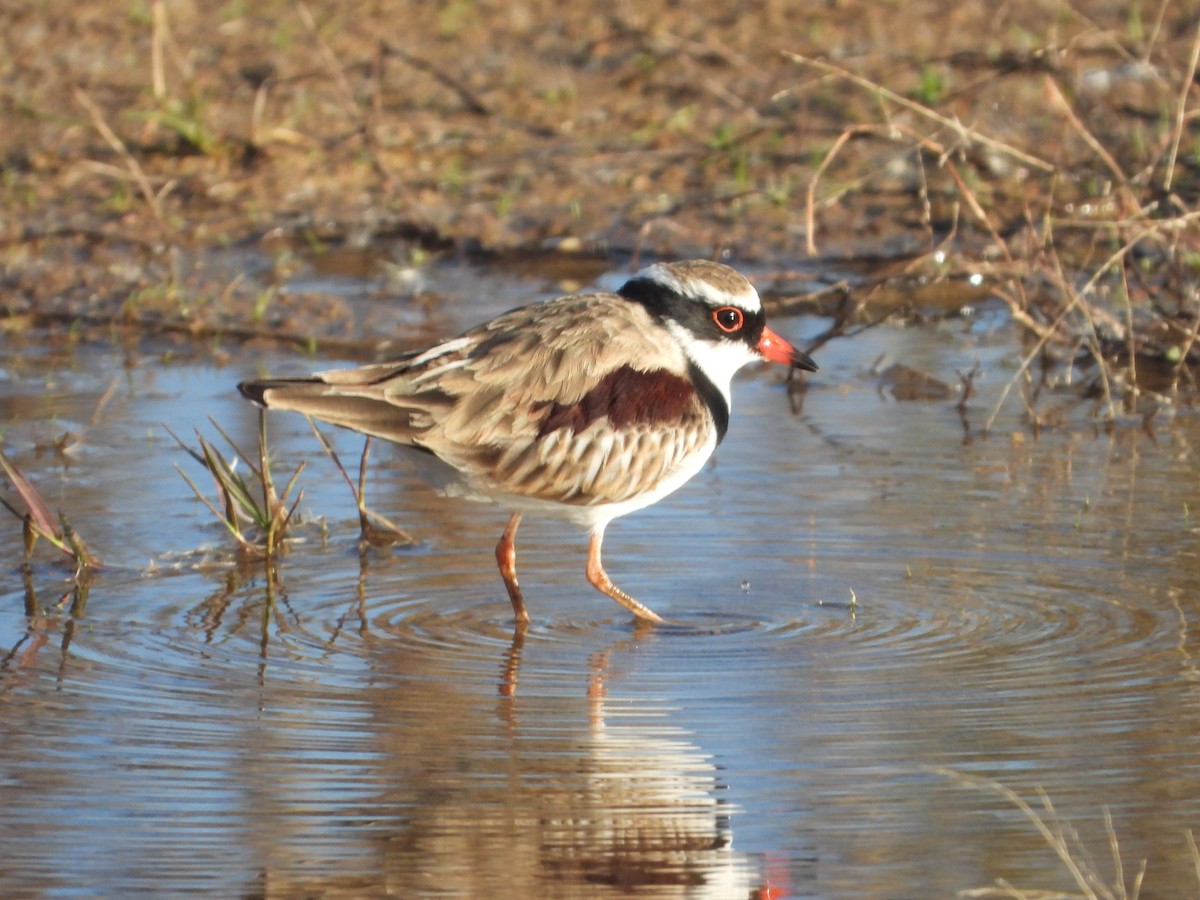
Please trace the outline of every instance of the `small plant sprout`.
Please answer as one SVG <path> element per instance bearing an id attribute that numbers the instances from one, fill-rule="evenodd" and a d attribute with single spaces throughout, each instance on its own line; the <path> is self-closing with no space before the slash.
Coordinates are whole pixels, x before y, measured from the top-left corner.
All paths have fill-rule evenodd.
<path id="1" fill-rule="evenodd" d="M 4 453 L 0 451 L 0 466 L 13 485 L 26 509 L 25 513 L 1 497 L 0 503 L 16 517 L 23 522 L 25 555 L 27 564 L 31 558 L 38 538 L 42 538 L 72 560 L 75 565 L 75 579 L 79 579 L 102 565 L 100 561 L 86 546 L 62 512 L 53 513 L 36 488 Z"/>
<path id="2" fill-rule="evenodd" d="M 273 558 L 278 554 L 304 491 L 296 489 L 298 478 L 305 465 L 301 463 L 292 474 L 281 492 L 277 491 L 271 474 L 267 448 L 265 413 L 259 412 L 259 445 L 256 464 L 211 417 L 210 422 L 233 451 L 233 458 L 227 458 L 197 431 L 198 451 L 189 447 L 168 427 L 163 426 L 180 447 L 208 470 L 213 479 L 217 494 L 216 502 L 210 500 L 181 468 L 177 469 L 196 495 L 226 527 L 244 551 Z M 249 471 L 245 476 L 238 472 L 239 464 Z"/>

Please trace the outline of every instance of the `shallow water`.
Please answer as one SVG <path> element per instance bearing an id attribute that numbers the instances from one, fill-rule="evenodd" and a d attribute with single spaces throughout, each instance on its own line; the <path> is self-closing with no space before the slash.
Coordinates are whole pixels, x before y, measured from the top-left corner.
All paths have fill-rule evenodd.
<path id="1" fill-rule="evenodd" d="M 1193 896 L 1200 888 L 1185 832 L 1200 825 L 1200 661 L 1195 418 L 1103 435 L 1080 426 L 1031 437 L 1007 411 L 988 440 L 966 440 L 954 402 L 898 403 L 864 374 L 881 352 L 948 380 L 981 358 L 985 375 L 969 410 L 977 428 L 1008 377 L 1012 344 L 1001 321 L 976 320 L 920 329 L 879 328 L 825 347 L 798 413 L 774 371 L 749 371 L 736 383 L 733 425 L 712 466 L 676 495 L 609 528 L 605 561 L 614 579 L 673 623 L 643 630 L 583 580 L 584 537 L 532 519 L 519 534 L 522 579 L 534 624 L 518 637 L 491 552 L 506 519 L 502 510 L 442 501 L 398 453 L 376 452 L 368 501 L 420 539 L 417 547 L 359 554 L 353 501 L 301 419 L 279 414 L 269 424 L 280 472 L 305 460 L 302 538 L 281 562 L 276 583 L 260 564 L 235 562 L 226 536 L 173 468 L 203 475 L 161 430 L 214 435 L 209 415 L 251 446 L 257 418 L 232 385 L 264 370 L 290 374 L 338 362 L 234 348 L 226 366 L 148 345 L 134 351 L 84 345 L 65 353 L 23 348 L 0 361 L 4 447 L 109 564 L 77 598 L 50 550 L 42 549 L 29 579 L 22 576 L 19 526 L 0 529 L 8 563 L 0 574 L 0 703 L 6 736 L 0 744 L 0 893 L 7 897 L 206 893 L 225 896 L 938 897 L 1006 881 L 1026 890 L 1077 890 L 1065 865 L 1011 801 L 970 779 L 993 779 L 1041 809 L 1041 789 L 1108 882 L 1114 877 L 1104 813 L 1110 814 L 1128 886 L 1146 860 L 1142 898 Z M 515 303 L 510 284 L 481 307 L 438 309 L 438 325 L 460 326 Z M 787 318 L 772 326 L 800 342 L 822 323 Z M 68 429 L 83 439 L 63 456 L 47 446 Z M 338 450 L 355 460 L 359 439 L 339 433 Z"/>

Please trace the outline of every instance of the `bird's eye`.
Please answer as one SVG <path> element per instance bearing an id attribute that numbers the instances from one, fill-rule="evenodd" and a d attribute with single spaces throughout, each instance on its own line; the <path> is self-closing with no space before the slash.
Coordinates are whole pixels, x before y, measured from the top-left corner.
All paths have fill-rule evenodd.
<path id="1" fill-rule="evenodd" d="M 717 327 L 726 333 L 735 333 L 743 328 L 744 320 L 744 314 L 742 310 L 736 307 L 726 306 L 713 310 L 712 317 Z"/>

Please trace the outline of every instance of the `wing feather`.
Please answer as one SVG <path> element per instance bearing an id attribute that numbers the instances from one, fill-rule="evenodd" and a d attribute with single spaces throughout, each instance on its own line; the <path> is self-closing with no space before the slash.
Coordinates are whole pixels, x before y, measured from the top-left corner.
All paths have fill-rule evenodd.
<path id="1" fill-rule="evenodd" d="M 319 373 L 310 379 L 270 382 L 258 396 L 267 406 L 297 410 L 327 422 L 429 450 L 460 471 L 468 482 L 487 491 L 585 505 L 623 501 L 653 488 L 711 443 L 712 415 L 687 378 L 687 360 L 675 341 L 666 341 L 645 308 L 610 293 L 572 296 L 516 309 L 456 338 L 387 363 Z"/>

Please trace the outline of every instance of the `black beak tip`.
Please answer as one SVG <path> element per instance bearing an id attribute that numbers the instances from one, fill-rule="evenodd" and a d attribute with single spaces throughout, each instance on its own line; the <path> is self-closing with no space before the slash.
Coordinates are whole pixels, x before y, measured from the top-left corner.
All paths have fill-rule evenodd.
<path id="1" fill-rule="evenodd" d="M 798 369 L 809 372 L 814 372 L 818 371 L 818 366 L 812 358 L 802 351 L 797 350 L 792 362 L 792 367 Z"/>

